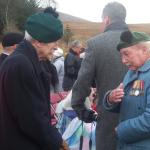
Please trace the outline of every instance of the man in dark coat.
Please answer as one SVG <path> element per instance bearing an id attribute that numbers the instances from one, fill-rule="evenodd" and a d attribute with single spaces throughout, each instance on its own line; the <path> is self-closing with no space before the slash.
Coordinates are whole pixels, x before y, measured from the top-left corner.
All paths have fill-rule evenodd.
<path id="1" fill-rule="evenodd" d="M 1 65 L 3 61 L 4 61 L 6 57 L 12 53 L 20 42 L 22 41 L 24 37 L 23 35 L 19 33 L 15 33 L 11 32 L 12 33 L 8 33 L 3 36 L 2 40 L 2 44 L 3 50 L 1 54 L 0 55 L 0 65 Z"/>
<path id="2" fill-rule="evenodd" d="M 96 150 L 116 150 L 116 142 L 114 132 L 116 126 L 118 122 L 118 115 L 116 114 L 106 112 L 102 106 L 102 100 L 105 92 L 117 86 L 123 79 L 124 75 L 126 72 L 126 68 L 122 65 L 121 60 L 119 54 L 116 49 L 116 45 L 118 44 L 120 35 L 122 31 L 127 30 L 128 28 L 125 22 L 126 14 L 126 10 L 122 4 L 116 2 L 112 2 L 107 4 L 103 10 L 102 18 L 105 29 L 104 33 L 102 33 L 92 38 L 87 42 L 88 48 L 85 55 L 85 58 L 82 63 L 78 76 L 78 78 L 73 88 L 72 101 L 72 106 L 76 111 L 80 119 L 85 120 L 83 121 L 89 122 L 95 119 L 95 115 L 93 111 L 87 110 L 84 106 L 84 102 L 85 98 L 90 94 L 90 88 L 94 78 L 96 82 L 99 99 L 97 106 L 97 110 L 99 115 L 98 118 L 96 130 Z"/>
<path id="3" fill-rule="evenodd" d="M 66 92 L 67 91 L 71 90 L 73 85 L 77 78 L 81 63 L 81 60 L 79 56 L 82 46 L 80 42 L 81 41 L 75 40 L 71 42 L 70 45 L 69 53 L 67 55 L 64 62 L 64 71 L 65 71 L 63 83 L 63 88 Z"/>
<path id="4" fill-rule="evenodd" d="M 38 13 L 29 17 L 26 22 L 25 27 L 25 40 L 22 41 L 14 52 L 10 56 L 6 58 L 0 69 L 0 150 L 64 150 L 64 143 L 61 136 L 58 132 L 50 123 L 50 113 L 49 90 L 49 84 L 48 79 L 45 73 L 42 69 L 40 65 L 40 59 L 47 57 L 47 55 L 53 48 L 57 48 L 57 40 L 61 38 L 63 33 L 63 27 L 61 21 L 52 15 L 43 13 Z"/>

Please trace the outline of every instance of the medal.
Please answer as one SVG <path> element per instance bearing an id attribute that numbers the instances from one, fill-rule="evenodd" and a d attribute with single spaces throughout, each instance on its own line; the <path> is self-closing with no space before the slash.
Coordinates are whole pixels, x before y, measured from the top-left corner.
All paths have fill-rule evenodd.
<path id="1" fill-rule="evenodd" d="M 135 96 L 138 96 L 140 94 L 139 90 L 136 90 L 134 93 Z"/>
<path id="2" fill-rule="evenodd" d="M 136 80 L 136 82 L 135 80 L 131 89 L 130 94 L 132 96 L 137 96 L 145 94 L 144 93 L 144 80 Z"/>

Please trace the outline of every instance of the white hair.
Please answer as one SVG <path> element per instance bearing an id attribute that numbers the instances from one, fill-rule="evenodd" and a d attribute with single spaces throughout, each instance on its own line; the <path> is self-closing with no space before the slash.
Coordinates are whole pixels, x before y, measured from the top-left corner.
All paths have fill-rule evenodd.
<path id="1" fill-rule="evenodd" d="M 142 45 L 146 47 L 149 52 L 150 50 L 150 41 L 146 41 L 148 42 L 141 42 L 138 44 L 136 45 Z"/>
<path id="2" fill-rule="evenodd" d="M 30 34 L 26 31 L 25 32 L 25 38 L 26 40 L 31 42 L 32 41 L 34 40 Z"/>

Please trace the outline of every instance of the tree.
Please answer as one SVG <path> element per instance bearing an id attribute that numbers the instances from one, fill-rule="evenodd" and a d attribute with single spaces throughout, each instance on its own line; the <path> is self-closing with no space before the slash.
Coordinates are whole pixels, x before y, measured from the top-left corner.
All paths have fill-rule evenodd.
<path id="1" fill-rule="evenodd" d="M 37 12 L 39 8 L 39 6 L 37 2 L 35 1 L 37 0 L 22 0 L 24 1 L 20 2 L 20 4 L 16 11 L 17 12 L 15 13 L 20 15 L 16 15 L 16 26 L 17 26 L 19 30 L 23 31 L 24 29 L 24 25 L 27 18 L 29 16 Z"/>
<path id="2" fill-rule="evenodd" d="M 39 6 L 41 3 L 41 6 L 46 7 L 47 7 L 51 6 L 56 8 L 57 4 L 58 3 L 54 0 L 39 0 L 38 2 Z"/>
<path id="3" fill-rule="evenodd" d="M 66 27 L 64 31 L 63 40 L 66 44 L 68 46 L 69 43 L 72 39 L 73 35 L 73 33 L 70 28 L 69 25 L 66 25 Z"/>
<path id="4" fill-rule="evenodd" d="M 40 7 L 40 5 L 44 0 L 0 0 L 0 36 L 2 36 L 4 32 L 25 31 L 24 30 L 24 25 L 27 18 L 29 16 L 35 13 L 36 12 L 41 10 Z M 56 4 L 55 1 L 56 0 L 46 0 L 48 3 L 46 4 L 52 5 Z"/>
<path id="5" fill-rule="evenodd" d="M 36 0 L 0 0 L 0 26 L 1 28 L 0 32 L 8 32 L 13 30 L 15 29 L 11 27 L 16 27 L 16 29 L 23 30 L 24 24 L 25 21 L 28 16 L 38 11 L 38 7 L 39 7 Z"/>

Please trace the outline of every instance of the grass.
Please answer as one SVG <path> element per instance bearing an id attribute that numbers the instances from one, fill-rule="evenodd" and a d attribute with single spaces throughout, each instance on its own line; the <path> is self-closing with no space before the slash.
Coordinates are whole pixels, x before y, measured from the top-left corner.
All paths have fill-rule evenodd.
<path id="1" fill-rule="evenodd" d="M 85 22 L 84 22 L 65 22 L 64 25 L 65 28 L 67 24 L 68 25 L 76 37 L 80 39 L 86 40 L 91 37 L 99 33 L 103 32 L 104 28 L 102 24 L 102 23 Z M 149 34 L 150 34 L 150 23 L 148 24 L 130 24 L 128 25 L 130 30 L 135 31 L 145 32 Z"/>
<path id="2" fill-rule="evenodd" d="M 64 28 L 66 28 L 66 26 L 70 26 L 69 27 L 73 33 L 74 34 L 73 38 L 76 39 L 80 40 L 85 45 L 86 45 L 86 41 L 90 38 L 98 34 L 103 32 L 104 30 L 103 24 L 101 23 L 97 23 L 85 21 L 80 21 L 82 22 L 64 22 Z M 134 31 L 145 32 L 149 34 L 150 34 L 150 23 L 146 24 L 130 24 L 128 25 L 130 30 Z M 64 46 L 66 45 L 61 41 L 60 47 L 63 47 L 65 50 L 66 52 L 67 46 Z"/>

